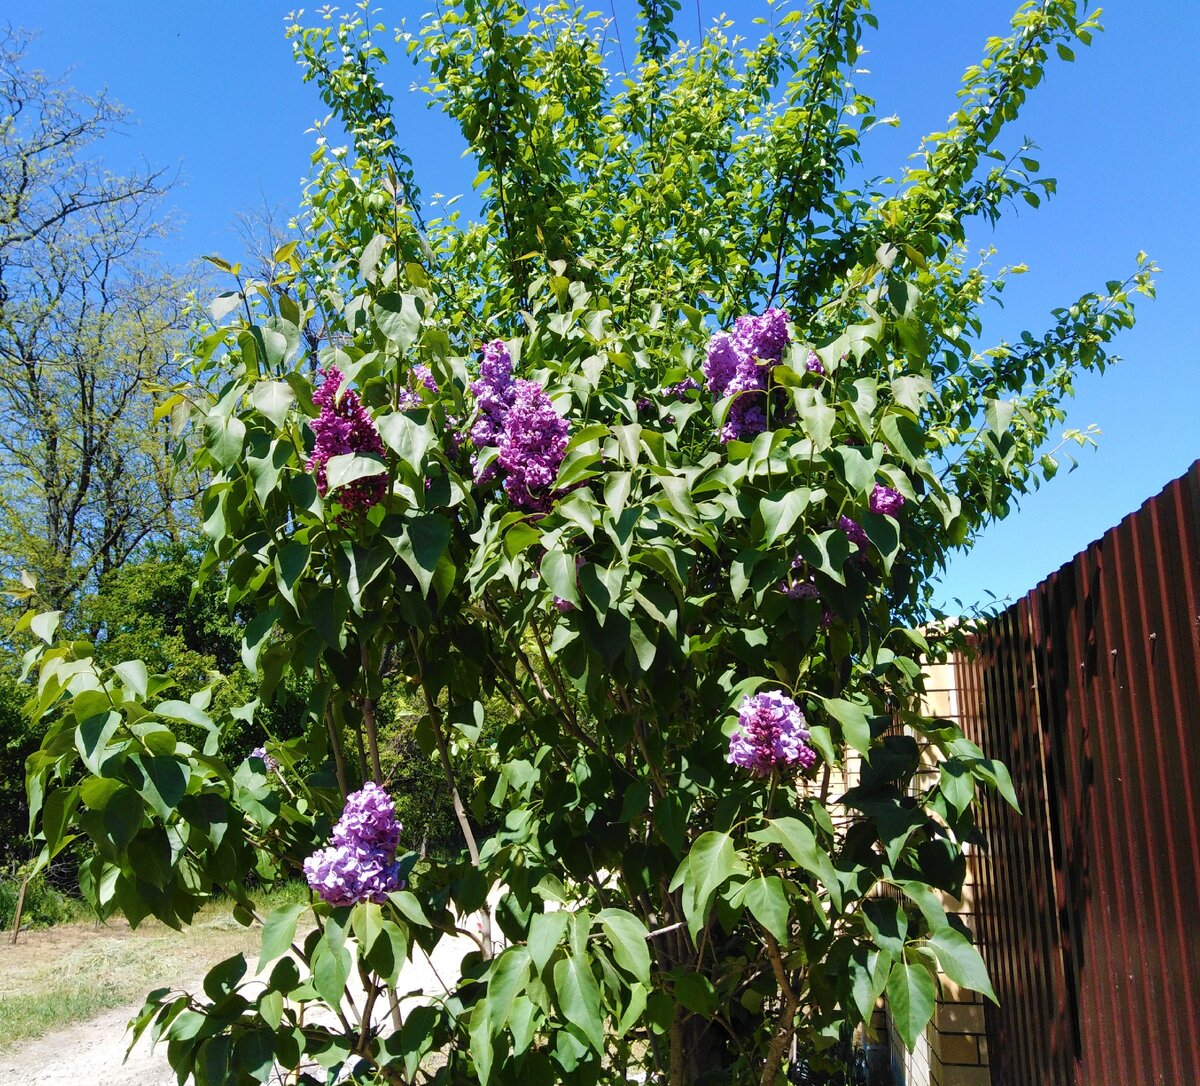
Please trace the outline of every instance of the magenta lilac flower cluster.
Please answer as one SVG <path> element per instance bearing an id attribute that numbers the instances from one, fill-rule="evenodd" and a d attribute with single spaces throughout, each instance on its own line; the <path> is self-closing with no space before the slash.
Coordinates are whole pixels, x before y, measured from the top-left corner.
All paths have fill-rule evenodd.
<path id="1" fill-rule="evenodd" d="M 310 423 L 316 439 L 307 469 L 315 472 L 318 491 L 323 497 L 328 491 L 326 467 L 330 457 L 351 453 L 372 453 L 383 456 L 384 447 L 372 418 L 354 391 L 347 389 L 339 395 L 345 376 L 334 366 L 320 371 L 323 381 L 313 395 L 313 401 L 320 409 L 319 416 Z M 346 510 L 367 509 L 381 500 L 386 493 L 387 479 L 384 474 L 360 478 L 338 489 L 337 499 Z"/>
<path id="2" fill-rule="evenodd" d="M 905 498 L 897 491 L 887 486 L 876 484 L 869 500 L 869 506 L 872 513 L 896 517 L 905 503 Z"/>
<path id="3" fill-rule="evenodd" d="M 278 760 L 268 753 L 264 746 L 259 746 L 250 751 L 250 757 L 259 759 L 263 762 L 265 767 L 268 772 L 277 772 L 280 767 Z"/>
<path id="4" fill-rule="evenodd" d="M 511 358 L 503 342 L 498 340 L 484 346 L 479 378 L 469 386 L 477 401 L 478 413 L 470 433 L 471 440 L 477 450 L 495 446 L 498 453 L 495 463 L 477 473 L 476 482 L 489 482 L 498 468 L 504 473 L 503 486 L 508 497 L 517 507 L 528 510 L 545 510 L 551 501 L 550 487 L 557 475 L 566 451 L 568 424 L 555 410 L 545 390 L 534 381 L 513 378 Z"/>
<path id="5" fill-rule="evenodd" d="M 842 515 L 838 522 L 838 528 L 844 533 L 848 540 L 861 548 L 865 548 L 869 541 L 866 533 L 860 524 L 848 516 Z"/>
<path id="6" fill-rule="evenodd" d="M 363 901 L 384 902 L 387 894 L 399 887 L 399 865 L 395 857 L 402 825 L 395 818 L 394 804 L 384 789 L 370 781 L 362 789 L 348 796 L 341 818 L 334 827 L 331 845 L 316 852 L 304 861 L 304 870 L 309 886 L 331 905 L 350 905 Z"/>
<path id="7" fill-rule="evenodd" d="M 779 363 L 784 348 L 789 341 L 786 312 L 774 307 L 761 314 L 738 317 L 733 333 L 720 332 L 713 336 L 708 345 L 706 359 L 702 367 L 709 391 L 718 397 L 735 397 L 719 436 L 721 441 L 750 438 L 767 428 L 767 391 L 770 370 Z"/>
<path id="8" fill-rule="evenodd" d="M 769 691 L 745 697 L 739 710 L 738 725 L 730 739 L 728 761 L 763 777 L 778 768 L 810 768 L 816 760 L 816 752 L 808 743 L 811 734 L 804 728 L 805 718 L 799 707 L 791 698 L 779 691 Z"/>

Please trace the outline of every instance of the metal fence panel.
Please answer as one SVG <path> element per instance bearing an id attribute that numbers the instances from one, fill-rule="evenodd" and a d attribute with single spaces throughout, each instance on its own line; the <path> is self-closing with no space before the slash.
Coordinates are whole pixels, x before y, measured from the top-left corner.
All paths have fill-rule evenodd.
<path id="1" fill-rule="evenodd" d="M 957 663 L 964 729 L 986 752 L 1007 762 L 1024 812 L 1018 816 L 992 795 L 984 801 L 980 822 L 988 844 L 976 864 L 979 933 L 1001 1005 L 987 1010 L 993 1086 L 1109 1086 L 1114 1083 L 1160 1086 L 1200 1083 L 1200 680 L 1200 468 L 1198 464 L 992 622 L 976 639 L 976 654 Z"/>

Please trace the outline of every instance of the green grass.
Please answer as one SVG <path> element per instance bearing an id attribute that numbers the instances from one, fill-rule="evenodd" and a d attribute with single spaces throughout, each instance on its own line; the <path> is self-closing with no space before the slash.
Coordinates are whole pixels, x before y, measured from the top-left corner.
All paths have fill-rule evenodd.
<path id="1" fill-rule="evenodd" d="M 0 1049 L 119 1007 L 134 1007 L 154 988 L 192 982 L 215 963 L 239 952 L 245 953 L 252 969 L 260 938 L 259 928 L 244 928 L 233 919 L 228 900 L 216 900 L 203 907 L 193 925 L 180 934 L 154 921 L 145 921 L 135 933 L 115 924 L 104 929 L 82 924 L 64 925 L 49 931 L 24 933 L 15 948 L 5 945 L 0 952 Z M 256 911 L 261 917 L 279 905 L 308 899 L 308 889 L 301 883 L 291 883 L 270 891 L 252 891 Z"/>

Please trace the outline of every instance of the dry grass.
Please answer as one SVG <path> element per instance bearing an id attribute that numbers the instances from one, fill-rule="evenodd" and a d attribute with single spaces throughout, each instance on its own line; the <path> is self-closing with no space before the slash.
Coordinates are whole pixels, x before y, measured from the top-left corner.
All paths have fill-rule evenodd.
<path id="1" fill-rule="evenodd" d="M 243 928 L 234 920 L 225 903 L 212 903 L 200 912 L 194 925 L 181 933 L 148 919 L 135 932 L 122 920 L 102 925 L 75 923 L 22 933 L 16 946 L 0 943 L 0 1049 L 117 1007 L 135 1004 L 154 988 L 193 985 L 210 966 L 241 951 L 249 960 L 257 954 L 260 938 L 259 927 Z M 285 900 L 296 900 L 298 891 L 288 889 L 261 903 L 260 914 Z"/>

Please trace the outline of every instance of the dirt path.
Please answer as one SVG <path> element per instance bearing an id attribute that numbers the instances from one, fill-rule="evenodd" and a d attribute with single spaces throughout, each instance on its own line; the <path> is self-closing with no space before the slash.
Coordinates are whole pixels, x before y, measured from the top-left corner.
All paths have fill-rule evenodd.
<path id="1" fill-rule="evenodd" d="M 4 1086 L 154 1086 L 176 1086 L 176 1077 L 167 1064 L 165 1045 L 153 1052 L 147 1039 L 139 1043 L 126 1062 L 122 1063 L 127 1043 L 126 1024 L 139 1007 L 140 1003 L 130 1007 L 106 1012 L 87 1022 L 68 1027 L 62 1031 L 0 1051 L 0 1083 Z"/>
<path id="2" fill-rule="evenodd" d="M 165 1043 L 153 1049 L 145 1036 L 123 1063 L 129 1039 L 125 1027 L 141 1006 L 140 999 L 127 1006 L 100 1014 L 89 1021 L 66 1027 L 41 1038 L 0 1047 L 0 1086 L 176 1086 L 176 1076 L 167 1063 Z M 459 961 L 474 945 L 464 937 L 442 941 L 431 963 L 420 956 L 405 968 L 398 986 L 401 991 L 442 992 L 457 979 Z M 86 934 L 60 932 L 57 937 L 48 938 L 41 955 L 60 953 L 65 946 L 87 945 Z M 185 982 L 177 976 L 167 982 L 193 992 L 202 989 L 199 975 Z M 14 980 L 19 991 L 20 981 L 13 973 L 3 977 L 6 956 L 0 956 L 0 990 Z M 214 955 L 210 947 L 208 961 L 218 961 L 224 954 Z"/>

